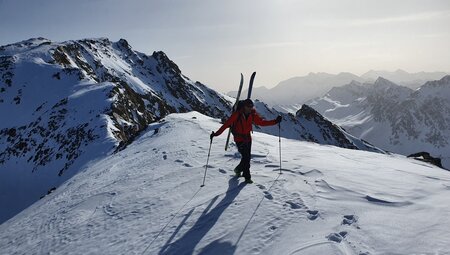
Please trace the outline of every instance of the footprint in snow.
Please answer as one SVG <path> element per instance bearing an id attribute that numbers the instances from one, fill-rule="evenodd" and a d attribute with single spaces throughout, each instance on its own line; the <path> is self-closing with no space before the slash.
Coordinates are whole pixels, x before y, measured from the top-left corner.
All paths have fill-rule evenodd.
<path id="1" fill-rule="evenodd" d="M 268 164 L 264 166 L 267 168 L 275 168 L 279 167 L 279 165 L 273 164 Z"/>
<path id="2" fill-rule="evenodd" d="M 351 225 L 357 222 L 357 217 L 354 215 L 344 215 L 343 218 L 343 220 L 341 224 L 344 225 Z"/>
<path id="3" fill-rule="evenodd" d="M 307 210 L 308 216 L 306 217 L 310 220 L 314 220 L 318 218 L 319 214 L 318 210 Z"/>
<path id="4" fill-rule="evenodd" d="M 289 201 L 285 201 L 285 203 L 289 205 L 291 209 L 299 209 L 303 207 L 304 206 L 300 203 Z"/>
<path id="5" fill-rule="evenodd" d="M 270 200 L 273 200 L 273 196 L 267 191 L 262 192 L 265 194 L 264 197 Z"/>
<path id="6" fill-rule="evenodd" d="M 163 155 L 163 159 L 166 160 L 167 160 L 167 155 Z"/>
<path id="7" fill-rule="evenodd" d="M 178 159 L 173 162 L 182 163 L 185 161 Z"/>
<path id="8" fill-rule="evenodd" d="M 226 174 L 226 170 L 222 169 L 219 169 L 218 171 L 223 174 Z"/>
<path id="9" fill-rule="evenodd" d="M 193 166 L 187 163 L 184 163 L 183 166 L 187 167 L 191 167 Z"/>
<path id="10" fill-rule="evenodd" d="M 266 188 L 264 185 L 260 184 L 256 184 L 256 186 L 262 190 L 265 190 Z"/>
<path id="11" fill-rule="evenodd" d="M 338 233 L 331 233 L 325 237 L 328 239 L 328 240 L 339 243 L 347 236 L 347 232 L 346 231 L 342 231 Z"/>

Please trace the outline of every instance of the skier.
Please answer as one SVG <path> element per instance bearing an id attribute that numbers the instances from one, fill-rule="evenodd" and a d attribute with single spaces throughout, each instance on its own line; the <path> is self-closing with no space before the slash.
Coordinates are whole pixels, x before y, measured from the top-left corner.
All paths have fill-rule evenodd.
<path id="1" fill-rule="evenodd" d="M 252 130 L 252 125 L 253 123 L 260 126 L 266 126 L 275 125 L 281 122 L 282 118 L 280 115 L 275 119 L 269 121 L 262 119 L 253 107 L 254 105 L 251 99 L 245 99 L 247 100 L 240 101 L 237 109 L 223 125 L 217 131 L 211 133 L 210 138 L 211 140 L 215 136 L 219 136 L 226 128 L 231 127 L 231 131 L 234 137 L 238 150 L 241 155 L 241 160 L 238 166 L 234 170 L 237 177 L 243 176 L 245 178 L 245 182 L 250 184 L 254 182 L 251 179 L 250 168 L 251 146 L 251 137 L 250 133 Z"/>

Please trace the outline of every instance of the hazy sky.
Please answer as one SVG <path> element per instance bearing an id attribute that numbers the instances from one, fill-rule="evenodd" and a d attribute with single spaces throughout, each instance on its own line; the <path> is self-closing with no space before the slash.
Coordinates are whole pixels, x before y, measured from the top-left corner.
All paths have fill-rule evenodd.
<path id="1" fill-rule="evenodd" d="M 170 0 L 152 1 L 138 0 L 66 0 L 0 0 L 0 45 L 40 36 L 56 41 L 97 37 L 107 37 L 114 41 L 125 37 L 134 49 L 149 54 L 156 50 L 162 50 L 179 65 L 184 74 L 223 92 L 237 89 L 241 71 L 248 78 L 252 71 L 258 71 L 254 86 L 274 87 L 278 82 L 292 77 L 305 75 L 310 72 L 324 72 L 335 73 L 346 71 L 359 75 L 371 69 L 393 71 L 400 68 L 410 72 L 423 71 L 450 71 L 450 0 L 327 0 L 296 1 L 292 0 Z"/>

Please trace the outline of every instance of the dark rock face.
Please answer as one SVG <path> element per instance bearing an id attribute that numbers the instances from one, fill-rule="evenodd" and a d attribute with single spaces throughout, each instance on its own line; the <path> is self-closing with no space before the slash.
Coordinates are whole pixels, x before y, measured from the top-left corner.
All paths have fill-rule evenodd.
<path id="1" fill-rule="evenodd" d="M 297 111 L 296 115 L 300 120 L 300 124 L 305 122 L 305 120 L 309 122 L 316 123 L 319 128 L 316 130 L 319 132 L 321 140 L 328 144 L 334 145 L 345 148 L 354 149 L 358 149 L 344 134 L 342 129 L 337 126 L 325 118 L 311 107 L 307 105 L 302 105 L 302 108 L 298 111 Z M 310 133 L 302 135 L 305 140 L 314 142 L 319 143 L 324 143 L 319 141 L 316 135 Z"/>
<path id="2" fill-rule="evenodd" d="M 442 166 L 441 159 L 439 158 L 437 158 L 430 155 L 430 153 L 426 152 L 419 152 L 406 156 L 409 158 L 414 158 L 414 159 L 429 163 L 430 163 L 441 168 L 445 168 Z"/>

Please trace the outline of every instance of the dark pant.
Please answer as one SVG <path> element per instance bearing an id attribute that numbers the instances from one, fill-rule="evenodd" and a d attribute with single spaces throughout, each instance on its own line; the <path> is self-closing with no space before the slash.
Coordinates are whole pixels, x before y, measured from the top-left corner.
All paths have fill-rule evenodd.
<path id="1" fill-rule="evenodd" d="M 242 170 L 242 174 L 245 179 L 249 179 L 251 178 L 250 171 L 251 148 L 251 141 L 249 142 L 238 142 L 236 143 L 238 150 L 241 155 L 241 160 L 238 166 L 237 167 L 241 172 Z"/>

